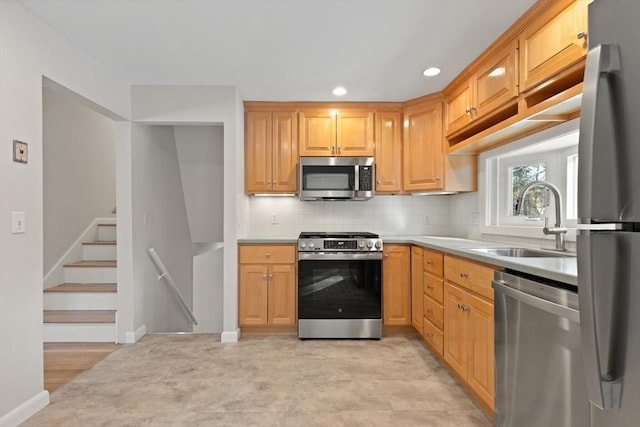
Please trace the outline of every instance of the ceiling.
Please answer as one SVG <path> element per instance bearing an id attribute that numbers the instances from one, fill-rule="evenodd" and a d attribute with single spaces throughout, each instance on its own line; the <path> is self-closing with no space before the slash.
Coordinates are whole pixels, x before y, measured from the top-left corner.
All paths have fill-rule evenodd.
<path id="1" fill-rule="evenodd" d="M 244 100 L 299 101 L 402 101 L 441 90 L 479 54 L 533 4 L 533 0 L 93 0 L 16 0 L 22 5 L 85 52 L 133 84 L 176 85 L 235 85 Z M 443 73 L 433 78 L 424 77 L 421 72 L 429 66 L 441 67 Z M 338 85 L 344 86 L 349 93 L 339 99 L 330 93 Z"/>

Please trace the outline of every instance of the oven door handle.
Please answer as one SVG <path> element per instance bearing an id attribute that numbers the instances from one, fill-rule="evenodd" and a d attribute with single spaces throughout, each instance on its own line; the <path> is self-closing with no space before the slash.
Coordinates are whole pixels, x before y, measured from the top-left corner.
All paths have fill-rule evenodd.
<path id="1" fill-rule="evenodd" d="M 382 260 L 383 256 L 382 252 L 353 253 L 339 253 L 323 252 L 303 253 L 298 252 L 298 261 L 309 260 L 327 261 L 332 260 Z"/>

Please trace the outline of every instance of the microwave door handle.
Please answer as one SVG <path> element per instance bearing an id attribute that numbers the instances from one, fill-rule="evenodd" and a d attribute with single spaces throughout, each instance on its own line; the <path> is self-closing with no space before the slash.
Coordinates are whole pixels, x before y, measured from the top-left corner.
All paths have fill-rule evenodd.
<path id="1" fill-rule="evenodd" d="M 360 169 L 359 165 L 356 164 L 354 170 L 354 184 L 353 191 L 356 192 L 359 190 L 360 186 L 359 178 L 360 176 Z"/>
<path id="2" fill-rule="evenodd" d="M 579 183 L 578 217 L 582 223 L 590 223 L 592 219 L 612 219 L 618 216 L 620 179 L 616 158 L 619 149 L 614 129 L 613 113 L 614 105 L 614 90 L 607 77 L 620 71 L 620 59 L 617 45 L 600 44 L 589 51 L 586 59 L 579 142 L 579 156 L 580 160 Z M 611 213 L 599 212 L 606 208 Z M 601 88 L 601 82 L 606 86 Z"/>

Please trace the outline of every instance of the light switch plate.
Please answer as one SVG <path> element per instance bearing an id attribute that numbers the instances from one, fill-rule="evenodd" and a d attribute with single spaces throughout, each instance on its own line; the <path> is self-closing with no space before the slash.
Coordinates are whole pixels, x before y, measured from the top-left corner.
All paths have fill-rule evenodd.
<path id="1" fill-rule="evenodd" d="M 25 212 L 12 212 L 12 234 L 21 234 L 26 232 L 26 217 Z"/>
<path id="2" fill-rule="evenodd" d="M 27 164 L 28 161 L 28 143 L 16 140 L 13 140 L 13 161 Z"/>

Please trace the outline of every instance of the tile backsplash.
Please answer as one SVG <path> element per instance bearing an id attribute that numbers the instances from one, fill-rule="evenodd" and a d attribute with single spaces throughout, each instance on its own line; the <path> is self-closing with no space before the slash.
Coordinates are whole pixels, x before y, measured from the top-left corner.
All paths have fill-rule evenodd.
<path id="1" fill-rule="evenodd" d="M 256 236 L 296 236 L 303 231 L 361 231 L 372 232 L 382 235 L 446 235 L 450 233 L 449 224 L 449 196 L 422 197 L 402 196 L 378 196 L 366 201 L 302 201 L 293 197 L 250 197 L 249 202 L 249 217 L 248 234 Z"/>

